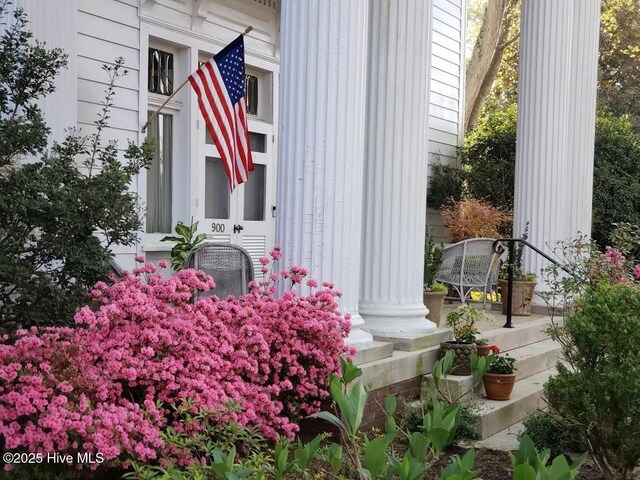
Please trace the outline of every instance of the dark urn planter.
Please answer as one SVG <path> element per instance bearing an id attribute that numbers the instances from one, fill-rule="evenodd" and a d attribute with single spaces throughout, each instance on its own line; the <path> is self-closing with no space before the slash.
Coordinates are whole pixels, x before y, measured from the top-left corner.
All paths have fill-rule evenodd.
<path id="1" fill-rule="evenodd" d="M 461 342 L 450 341 L 441 343 L 439 354 L 439 358 L 443 358 L 450 349 L 454 352 L 453 362 L 453 366 L 450 373 L 452 375 L 470 375 L 472 370 L 471 365 L 471 355 L 476 352 L 476 344 L 469 342 Z"/>
<path id="2" fill-rule="evenodd" d="M 484 386 L 487 398 L 493 400 L 509 400 L 511 394 L 514 386 L 516 375 L 515 373 L 511 374 L 504 374 L 486 373 L 483 378 Z"/>

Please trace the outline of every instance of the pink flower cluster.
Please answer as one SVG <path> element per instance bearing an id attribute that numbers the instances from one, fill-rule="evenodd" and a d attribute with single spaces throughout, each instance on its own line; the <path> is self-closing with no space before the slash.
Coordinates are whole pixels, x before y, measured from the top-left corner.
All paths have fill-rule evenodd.
<path id="1" fill-rule="evenodd" d="M 228 417 L 242 424 L 259 427 L 265 437 L 292 436 L 299 429 L 294 421 L 319 409 L 319 399 L 326 397 L 329 373 L 339 371 L 339 356 L 349 351 L 343 342 L 350 329 L 349 317 L 340 315 L 335 299 L 340 294 L 329 285 L 304 297 L 292 289 L 275 298 L 277 274 L 253 285 L 250 294 L 237 298 L 204 297 L 192 304 L 192 291 L 213 289 L 214 281 L 202 272 L 184 269 L 165 281 L 149 263 L 114 283 L 97 283 L 92 293 L 95 305 L 82 307 L 75 315 L 76 328 L 50 328 L 17 332 L 17 339 L 5 337 L 0 345 L 0 433 L 8 450 L 19 449 L 35 452 L 102 453 L 108 461 L 124 461 L 133 457 L 144 461 L 181 453 L 168 450 L 161 437 L 161 430 L 169 426 L 184 431 L 170 408 L 192 400 L 195 410 L 220 410 L 230 401 L 240 405 L 240 411 L 230 411 Z M 294 266 L 283 276 L 300 284 L 307 271 Z M 274 260 L 281 257 L 278 248 L 271 253 Z"/>
<path id="2" fill-rule="evenodd" d="M 592 265 L 590 272 L 591 282 L 594 283 L 603 279 L 613 284 L 617 284 L 622 283 L 630 286 L 634 285 L 634 281 L 640 281 L 640 264 L 634 266 L 628 262 L 623 253 L 619 250 L 610 246 L 607 246 L 604 253 L 597 256 L 592 259 Z"/>

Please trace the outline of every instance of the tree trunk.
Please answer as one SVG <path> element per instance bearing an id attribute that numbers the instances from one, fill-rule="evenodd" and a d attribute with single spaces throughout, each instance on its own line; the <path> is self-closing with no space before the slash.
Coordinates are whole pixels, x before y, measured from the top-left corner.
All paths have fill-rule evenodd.
<path id="1" fill-rule="evenodd" d="M 519 0 L 488 0 L 482 24 L 466 72 L 465 109 L 465 133 L 474 126 L 480 114 L 483 103 L 497 75 L 505 46 L 512 40 L 508 40 L 509 30 L 513 17 L 511 13 Z"/>

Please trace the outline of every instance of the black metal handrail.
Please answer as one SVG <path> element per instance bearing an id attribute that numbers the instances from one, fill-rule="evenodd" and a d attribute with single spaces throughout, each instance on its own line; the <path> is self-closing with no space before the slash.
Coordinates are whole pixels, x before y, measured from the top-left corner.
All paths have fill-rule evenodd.
<path id="1" fill-rule="evenodd" d="M 508 242 L 509 257 L 509 261 L 507 265 L 508 280 L 507 299 L 507 320 L 503 328 L 514 328 L 512 322 L 513 283 L 513 264 L 512 264 L 515 254 L 515 244 L 518 243 L 522 244 L 530 248 L 535 252 L 559 267 L 563 270 L 573 276 L 573 273 L 554 259 L 533 245 L 521 238 L 501 238 L 494 241 L 492 248 L 495 253 L 501 255 L 505 250 L 501 242 Z"/>

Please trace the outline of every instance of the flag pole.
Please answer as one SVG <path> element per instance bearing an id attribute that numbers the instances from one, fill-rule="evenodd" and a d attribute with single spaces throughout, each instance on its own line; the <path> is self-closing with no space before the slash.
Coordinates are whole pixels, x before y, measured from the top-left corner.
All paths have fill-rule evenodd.
<path id="1" fill-rule="evenodd" d="M 151 115 L 147 121 L 143 126 L 140 133 L 145 133 L 146 129 L 160 112 L 173 97 L 188 83 L 188 76 L 170 96 L 166 98 L 166 99 L 156 111 Z M 245 30 L 241 33 L 244 37 L 246 35 L 253 30 L 253 26 L 247 26 Z"/>

